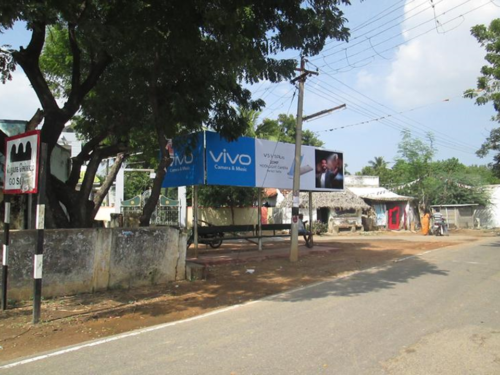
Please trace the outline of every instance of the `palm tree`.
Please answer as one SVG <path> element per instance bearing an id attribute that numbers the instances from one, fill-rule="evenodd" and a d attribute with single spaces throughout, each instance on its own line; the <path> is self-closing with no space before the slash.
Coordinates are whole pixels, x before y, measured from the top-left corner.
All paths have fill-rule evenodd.
<path id="1" fill-rule="evenodd" d="M 387 168 L 388 162 L 384 160 L 384 157 L 380 156 L 382 157 L 374 157 L 374 160 L 370 160 L 368 163 L 372 168 L 376 170 L 385 169 Z"/>
<path id="2" fill-rule="evenodd" d="M 239 107 L 238 110 L 240 118 L 244 119 L 248 126 L 247 130 L 244 135 L 250 137 L 255 137 L 255 131 L 257 127 L 257 121 L 260 114 L 262 113 L 251 109 L 247 109 Z"/>

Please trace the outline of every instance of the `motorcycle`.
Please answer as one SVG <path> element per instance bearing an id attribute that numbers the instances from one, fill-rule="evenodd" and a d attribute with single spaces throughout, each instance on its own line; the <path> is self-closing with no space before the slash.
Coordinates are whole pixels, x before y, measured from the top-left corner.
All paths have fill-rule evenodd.
<path id="1" fill-rule="evenodd" d="M 447 236 L 449 235 L 446 221 L 444 219 L 440 222 L 435 222 L 433 225 L 432 230 L 432 234 L 433 234 L 437 236 Z"/>

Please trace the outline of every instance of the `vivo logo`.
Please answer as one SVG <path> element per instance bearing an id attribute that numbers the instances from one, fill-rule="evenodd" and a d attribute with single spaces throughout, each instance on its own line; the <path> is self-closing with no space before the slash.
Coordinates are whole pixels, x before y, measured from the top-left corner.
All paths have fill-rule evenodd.
<path id="1" fill-rule="evenodd" d="M 223 151 L 219 153 L 217 157 L 214 155 L 212 151 L 209 151 L 210 156 L 212 157 L 213 161 L 217 163 L 221 161 L 226 164 L 228 162 L 234 165 L 238 163 L 246 166 L 251 164 L 252 163 L 252 159 L 249 155 L 245 154 L 237 154 L 233 156 L 224 149 Z"/>
<path id="2" fill-rule="evenodd" d="M 177 156 L 179 155 L 174 155 L 172 165 L 178 165 L 176 166 L 192 164 L 194 159 L 193 156 L 194 155 L 186 155 L 182 157 Z"/>

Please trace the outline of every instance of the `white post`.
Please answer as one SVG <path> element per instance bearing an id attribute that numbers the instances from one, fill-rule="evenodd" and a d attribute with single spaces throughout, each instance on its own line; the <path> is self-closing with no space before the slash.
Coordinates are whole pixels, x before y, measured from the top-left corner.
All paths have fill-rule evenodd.
<path id="1" fill-rule="evenodd" d="M 179 211 L 179 215 L 178 222 L 180 227 L 183 228 L 187 228 L 187 206 L 186 191 L 186 187 L 184 186 L 182 187 L 178 187 L 178 193 Z"/>
<path id="2" fill-rule="evenodd" d="M 124 173 L 125 169 L 123 166 L 119 171 L 116 177 L 115 190 L 115 213 L 119 214 L 120 212 L 121 214 L 121 205 L 124 199 Z"/>

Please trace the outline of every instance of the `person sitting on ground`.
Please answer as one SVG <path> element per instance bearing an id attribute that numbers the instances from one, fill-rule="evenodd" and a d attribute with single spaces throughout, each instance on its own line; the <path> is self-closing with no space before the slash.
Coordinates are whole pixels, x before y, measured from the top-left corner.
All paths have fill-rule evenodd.
<path id="1" fill-rule="evenodd" d="M 303 235 L 307 234 L 307 232 L 305 228 L 305 226 L 303 222 L 303 214 L 299 214 L 298 223 L 298 233 L 299 235 Z"/>

